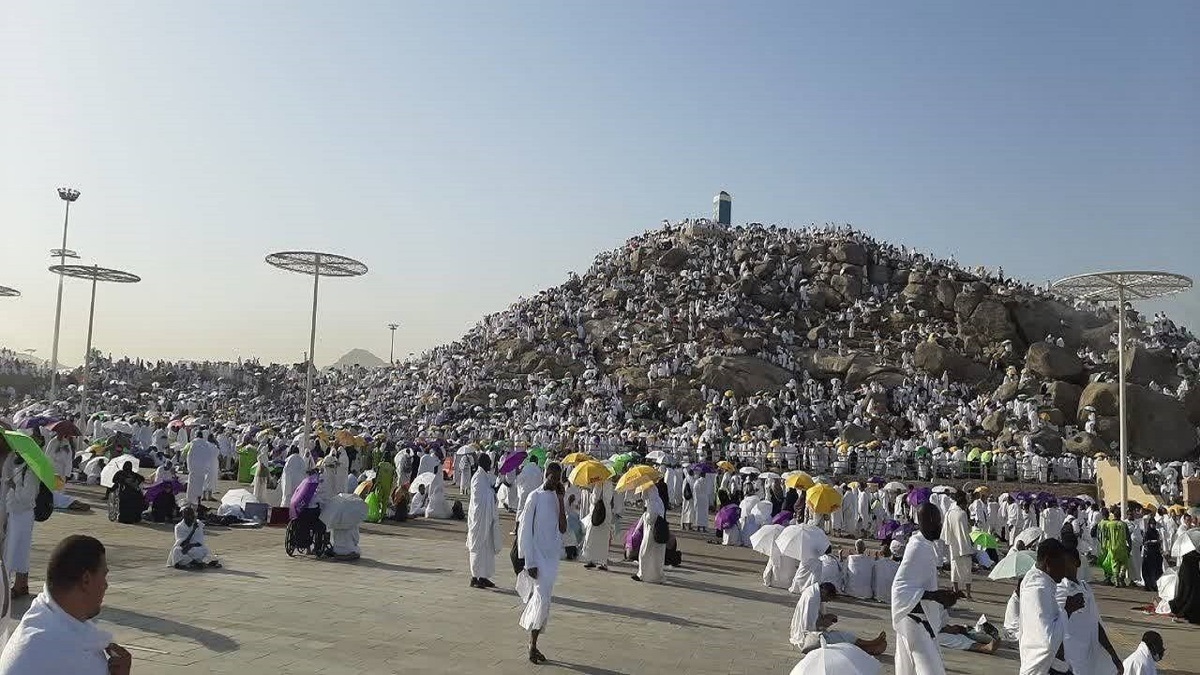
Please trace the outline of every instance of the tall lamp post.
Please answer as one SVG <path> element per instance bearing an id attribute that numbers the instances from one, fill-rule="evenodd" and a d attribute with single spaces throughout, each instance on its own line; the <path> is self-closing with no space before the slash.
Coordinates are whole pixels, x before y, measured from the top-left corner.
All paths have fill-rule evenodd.
<path id="1" fill-rule="evenodd" d="M 1089 301 L 1118 303 L 1118 347 L 1119 457 L 1121 512 L 1123 520 L 1127 516 L 1128 488 L 1128 454 L 1126 392 L 1126 368 L 1127 350 L 1125 305 L 1127 301 L 1160 298 L 1190 289 L 1193 285 L 1192 279 L 1175 273 L 1152 271 L 1108 271 L 1071 276 L 1055 282 L 1052 287 L 1063 294 Z"/>
<path id="2" fill-rule="evenodd" d="M 395 333 L 399 326 L 398 322 L 387 324 L 391 334 L 391 340 L 389 360 L 389 366 L 395 366 L 394 351 L 394 345 Z"/>
<path id="3" fill-rule="evenodd" d="M 64 274 L 59 274 L 51 362 L 50 401 L 56 400 L 58 376 L 58 352 L 60 332 Z M 51 255 L 59 257 L 59 266 L 65 266 L 67 257 L 78 258 L 77 254 L 67 248 L 67 236 L 70 205 L 79 198 L 80 192 L 76 189 L 65 187 L 59 187 L 57 191 L 59 196 L 65 203 L 64 221 L 61 247 L 51 251 Z"/>
<path id="4" fill-rule="evenodd" d="M 97 284 L 101 281 L 116 283 L 136 283 L 141 280 L 139 276 L 119 270 L 100 267 L 96 265 L 56 265 L 49 268 L 51 272 L 59 274 L 60 278 L 69 277 L 91 280 L 91 295 L 85 356 L 83 364 L 83 381 L 81 386 L 80 419 L 80 424 L 86 424 L 87 418 L 87 391 L 90 378 L 90 360 L 92 345 Z"/>
<path id="5" fill-rule="evenodd" d="M 356 277 L 367 273 L 367 266 L 357 260 L 340 255 L 310 251 L 283 251 L 270 254 L 264 259 L 268 264 L 287 271 L 311 275 L 313 279 L 313 294 L 310 333 L 310 346 L 306 359 L 305 429 L 302 446 L 302 452 L 307 459 L 311 456 L 309 444 L 312 431 L 312 401 L 314 358 L 319 280 L 321 276 L 332 277 Z"/>

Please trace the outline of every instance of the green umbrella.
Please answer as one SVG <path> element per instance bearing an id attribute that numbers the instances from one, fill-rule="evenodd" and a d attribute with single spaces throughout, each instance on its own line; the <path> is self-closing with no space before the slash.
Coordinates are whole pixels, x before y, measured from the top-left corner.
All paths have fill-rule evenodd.
<path id="1" fill-rule="evenodd" d="M 536 463 L 540 466 L 544 467 L 546 463 L 547 451 L 546 449 L 539 447 L 534 447 L 528 451 L 528 456 L 532 458 L 536 458 Z"/>
<path id="2" fill-rule="evenodd" d="M 976 529 L 971 532 L 970 537 L 975 544 L 981 548 L 986 549 L 992 548 L 994 549 L 999 547 L 999 543 L 995 536 L 983 530 Z"/>
<path id="3" fill-rule="evenodd" d="M 979 448 L 974 448 L 968 453 L 967 460 L 972 461 L 979 459 L 982 453 Z"/>
<path id="4" fill-rule="evenodd" d="M 52 463 L 32 437 L 13 431 L 4 431 L 4 437 L 10 448 L 21 457 L 43 484 L 53 491 L 57 488 L 56 474 Z"/>
<path id="5" fill-rule="evenodd" d="M 930 449 L 925 446 L 919 446 L 914 453 L 918 456 L 922 456 L 930 454 Z"/>
<path id="6" fill-rule="evenodd" d="M 611 456 L 610 459 L 613 463 L 613 469 L 615 474 L 618 475 L 624 473 L 629 464 L 634 458 L 633 453 L 622 453 Z"/>

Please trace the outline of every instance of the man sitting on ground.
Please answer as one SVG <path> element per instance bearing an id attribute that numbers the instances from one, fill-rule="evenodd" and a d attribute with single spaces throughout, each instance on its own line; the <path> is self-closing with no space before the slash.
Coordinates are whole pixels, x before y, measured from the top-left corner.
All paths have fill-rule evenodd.
<path id="1" fill-rule="evenodd" d="M 180 570 L 189 569 L 199 569 L 205 567 L 220 567 L 220 563 L 214 559 L 209 560 L 210 552 L 204 543 L 204 525 L 197 519 L 194 509 L 189 505 L 182 510 L 182 520 L 174 527 L 175 543 L 169 555 L 168 565 Z"/>
<path id="2" fill-rule="evenodd" d="M 824 613 L 824 603 L 834 600 L 839 596 L 833 583 L 821 583 L 808 586 L 801 594 L 796 606 L 791 625 L 790 642 L 805 653 L 821 647 L 822 638 L 826 644 L 851 643 L 870 654 L 878 656 L 886 650 L 886 634 L 881 632 L 874 640 L 859 640 L 855 634 L 844 631 L 833 631 L 828 629 L 839 619 L 835 614 Z"/>

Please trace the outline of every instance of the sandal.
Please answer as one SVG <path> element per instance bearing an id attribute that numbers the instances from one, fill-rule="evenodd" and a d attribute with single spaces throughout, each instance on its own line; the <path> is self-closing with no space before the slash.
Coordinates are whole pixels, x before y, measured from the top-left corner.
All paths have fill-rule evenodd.
<path id="1" fill-rule="evenodd" d="M 530 648 L 529 657 L 530 662 L 538 665 L 543 664 L 548 660 L 546 658 L 539 650 Z"/>

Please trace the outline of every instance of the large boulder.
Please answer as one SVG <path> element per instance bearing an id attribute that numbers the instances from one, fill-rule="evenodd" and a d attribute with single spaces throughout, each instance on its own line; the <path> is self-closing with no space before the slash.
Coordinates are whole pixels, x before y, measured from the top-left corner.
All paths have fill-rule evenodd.
<path id="1" fill-rule="evenodd" d="M 792 377 L 791 372 L 758 357 L 742 355 L 732 356 L 709 356 L 702 359 L 697 363 L 698 379 L 709 386 L 722 391 L 731 390 L 739 397 L 745 397 L 759 391 L 774 391 L 786 384 Z"/>
<path id="2" fill-rule="evenodd" d="M 804 370 L 816 379 L 825 380 L 835 378 L 844 379 L 846 374 L 854 360 L 854 356 L 840 356 L 836 350 L 826 349 L 818 349 L 807 353 L 798 360 Z"/>
<path id="3" fill-rule="evenodd" d="M 844 426 L 839 435 L 840 440 L 853 445 L 860 445 L 876 440 L 876 436 L 872 432 L 865 428 L 854 424 L 848 424 Z"/>
<path id="4" fill-rule="evenodd" d="M 1083 362 L 1076 354 L 1069 350 L 1043 341 L 1032 343 L 1026 355 L 1025 367 L 1031 371 L 1047 379 L 1079 383 L 1086 379 Z"/>
<path id="5" fill-rule="evenodd" d="M 1065 452 L 1076 455 L 1090 457 L 1101 452 L 1108 452 L 1108 446 L 1099 436 L 1085 432 L 1079 432 L 1065 439 L 1063 446 Z"/>
<path id="6" fill-rule="evenodd" d="M 1070 307 L 1058 301 L 1025 299 L 1014 306 L 1012 313 L 1021 336 L 1028 343 L 1043 340 L 1048 336 L 1063 337 L 1067 347 L 1073 349 L 1079 347 L 1083 329 L 1088 327 L 1080 314 Z"/>
<path id="7" fill-rule="evenodd" d="M 1074 384 L 1063 381 L 1057 381 L 1050 384 L 1049 389 L 1049 404 L 1063 413 L 1065 421 L 1069 424 L 1075 424 L 1077 420 L 1077 412 L 1079 405 L 1079 400 L 1082 393 L 1082 388 Z"/>
<path id="8" fill-rule="evenodd" d="M 751 407 L 745 411 L 745 416 L 742 422 L 744 428 L 751 428 L 771 424 L 774 418 L 774 414 L 770 407 L 763 405 L 758 405 Z"/>
<path id="9" fill-rule="evenodd" d="M 676 271 L 682 270 L 686 265 L 689 258 L 689 254 L 687 250 L 677 245 L 665 252 L 658 260 L 659 265 L 669 270 Z"/>
<path id="10" fill-rule="evenodd" d="M 1127 382 L 1143 385 L 1148 385 L 1153 382 L 1161 386 L 1173 388 L 1177 386 L 1180 380 L 1175 360 L 1164 350 L 1152 350 L 1139 346 L 1134 346 L 1127 355 L 1126 366 Z"/>
<path id="11" fill-rule="evenodd" d="M 848 303 L 852 303 L 862 296 L 862 285 L 861 280 L 857 277 L 841 274 L 833 276 L 830 281 L 833 290 L 840 294 Z"/>
<path id="12" fill-rule="evenodd" d="M 984 417 L 981 423 L 982 428 L 992 434 L 999 434 L 1004 427 L 1007 420 L 1007 412 L 1005 408 L 1001 408 Z"/>
<path id="13" fill-rule="evenodd" d="M 829 251 L 830 256 L 836 261 L 847 263 L 854 265 L 867 265 L 869 261 L 866 250 L 861 244 L 853 242 L 841 242 L 832 245 Z"/>
<path id="14" fill-rule="evenodd" d="M 1195 425 L 1200 426 L 1200 387 L 1193 387 L 1188 391 L 1183 400 L 1184 408 L 1189 420 Z"/>
<path id="15" fill-rule="evenodd" d="M 1197 434 L 1195 426 L 1190 420 L 1183 402 L 1141 386 L 1129 384 L 1127 388 L 1127 424 L 1129 448 L 1131 453 L 1166 461 L 1179 460 L 1193 453 L 1197 445 Z M 1093 382 L 1083 390 L 1079 403 L 1079 419 L 1086 418 L 1085 407 L 1092 406 L 1100 418 L 1115 418 L 1119 413 L 1118 384 L 1109 382 Z"/>
<path id="16" fill-rule="evenodd" d="M 951 378 L 955 380 L 970 383 L 981 383 L 990 377 L 991 371 L 983 365 L 973 362 L 959 354 L 940 345 L 935 342 L 923 341 L 916 348 L 914 356 L 914 366 L 934 376 L 940 376 L 944 373 L 949 372 Z"/>
<path id="17" fill-rule="evenodd" d="M 955 306 L 955 302 L 958 292 L 958 287 L 956 283 L 947 279 L 940 279 L 936 286 L 936 295 L 939 302 L 944 308 L 953 310 Z"/>
<path id="18" fill-rule="evenodd" d="M 1034 446 L 1041 449 L 1042 454 L 1053 456 L 1062 455 L 1064 443 L 1062 436 L 1052 429 L 1044 427 L 1035 432 L 1022 435 L 1029 437 Z"/>
<path id="19" fill-rule="evenodd" d="M 1008 310 L 1001 301 L 990 297 L 984 297 L 976 306 L 968 319 L 963 320 L 961 316 L 959 321 L 960 333 L 965 335 L 974 334 L 979 336 L 992 343 L 997 343 L 1017 337 L 1016 328 L 1010 317 Z"/>

